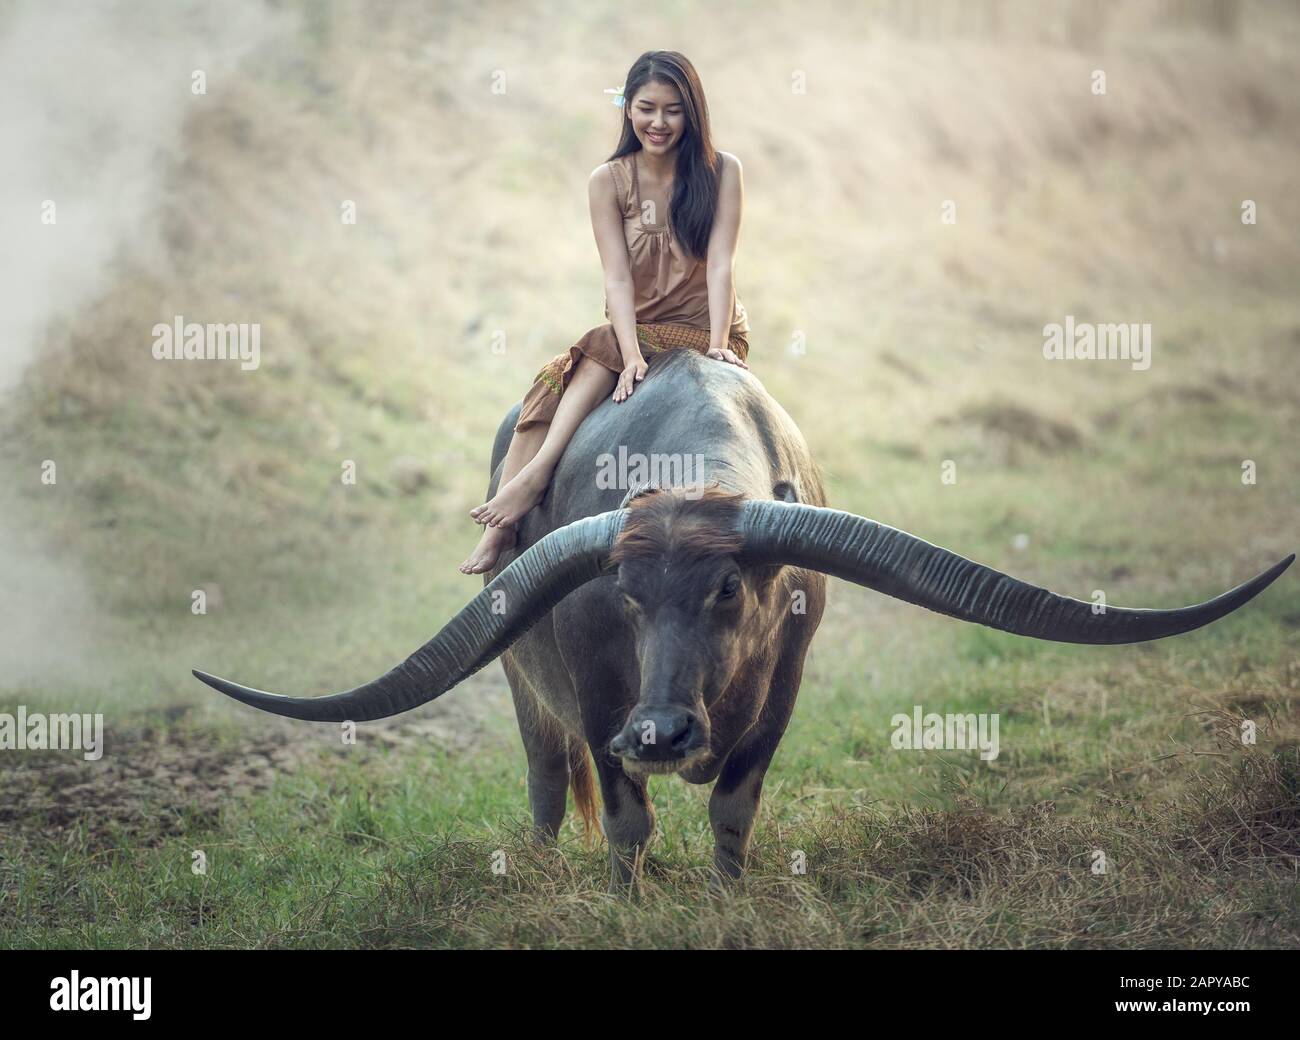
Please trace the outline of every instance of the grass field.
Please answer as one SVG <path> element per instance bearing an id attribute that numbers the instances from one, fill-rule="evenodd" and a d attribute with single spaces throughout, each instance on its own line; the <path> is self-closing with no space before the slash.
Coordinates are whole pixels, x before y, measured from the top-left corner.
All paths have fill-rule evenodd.
<path id="1" fill-rule="evenodd" d="M 1157 643 L 1115 648 L 1052 645 L 969 626 L 837 581 L 806 668 L 798 709 L 769 774 L 747 881 L 725 895 L 709 891 L 708 789 L 652 777 L 659 832 L 641 894 L 630 902 L 607 895 L 607 848 L 567 820 L 558 849 L 529 844 L 524 758 L 499 664 L 411 715 L 361 726 L 358 739 L 253 713 L 197 685 L 191 667 L 298 695 L 345 688 L 383 672 L 434 633 L 480 586 L 454 570 L 473 544 L 493 431 L 539 365 L 600 321 L 601 286 L 582 185 L 613 146 L 616 111 L 603 96 L 642 49 L 680 48 L 702 71 L 718 144 L 744 161 L 747 197 L 736 282 L 752 318 L 750 366 L 801 426 L 826 474 L 832 502 L 1069 596 L 1141 607 L 1177 607 L 1219 594 L 1296 549 L 1300 511 L 1300 282 L 1296 15 L 1251 4 L 1234 38 L 1133 3 L 1092 34 L 1006 20 L 988 32 L 890 22 L 885 4 L 847 25 L 834 6 L 769 4 L 735 26 L 725 13 L 684 5 L 678 19 L 605 6 L 580 25 L 474 7 L 434 16 L 397 8 L 367 23 L 353 10 L 302 2 L 162 145 L 178 159 L 96 291 L 54 315 L 0 416 L 0 561 L 9 579 L 0 626 L 0 710 L 104 712 L 107 749 L 98 763 L 61 751 L 0 754 L 0 947 L 699 947 L 1295 947 L 1300 940 L 1300 589 L 1290 572 L 1253 603 L 1208 629 Z M 153 362 L 148 330 L 173 315 L 264 324 L 259 371 Z M 1070 314 L 1082 321 L 1152 323 L 1153 366 L 1043 360 L 1041 326 Z M 924 710 L 999 713 L 1001 756 L 893 750 L 890 717 Z M 358 225 L 339 225 L 339 199 L 358 201 Z M 1110 77 L 1104 99 L 1086 86 L 1099 65 Z M 1243 199 L 1258 203 L 1258 224 L 1240 223 Z M 208 590 L 208 613 L 190 612 L 194 589 Z M 57 484 L 39 482 L 43 460 L 58 462 Z M 809 70 L 807 94 L 790 92 L 794 71 Z"/>

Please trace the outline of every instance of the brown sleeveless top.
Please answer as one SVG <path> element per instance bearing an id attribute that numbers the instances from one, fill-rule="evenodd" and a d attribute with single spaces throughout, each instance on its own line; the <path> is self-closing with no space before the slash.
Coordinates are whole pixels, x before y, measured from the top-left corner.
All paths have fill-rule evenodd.
<path id="1" fill-rule="evenodd" d="M 621 205 L 633 283 L 636 319 L 637 323 L 671 323 L 688 325 L 707 330 L 710 325 L 706 263 L 685 253 L 666 220 L 660 223 L 644 222 L 634 152 L 608 162 L 609 167 Z M 733 286 L 734 311 L 729 336 L 749 333 L 746 309 L 735 295 Z M 605 316 L 610 319 L 609 305 L 606 299 Z"/>

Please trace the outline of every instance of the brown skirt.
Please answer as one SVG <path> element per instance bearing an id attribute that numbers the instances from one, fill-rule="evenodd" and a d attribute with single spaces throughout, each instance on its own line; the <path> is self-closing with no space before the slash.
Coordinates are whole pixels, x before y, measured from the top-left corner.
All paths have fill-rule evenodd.
<path id="1" fill-rule="evenodd" d="M 605 324 L 589 331 L 573 346 L 547 363 L 538 373 L 532 386 L 524 398 L 520 415 L 515 427 L 516 432 L 538 423 L 549 423 L 553 418 L 561 396 L 569 382 L 580 355 L 585 355 L 615 373 L 621 374 L 625 366 L 612 324 Z M 687 348 L 706 354 L 710 341 L 710 330 L 686 325 L 663 323 L 637 323 L 636 334 L 644 357 L 670 349 Z M 731 333 L 727 346 L 742 360 L 747 360 L 748 348 L 747 336 L 743 333 Z"/>

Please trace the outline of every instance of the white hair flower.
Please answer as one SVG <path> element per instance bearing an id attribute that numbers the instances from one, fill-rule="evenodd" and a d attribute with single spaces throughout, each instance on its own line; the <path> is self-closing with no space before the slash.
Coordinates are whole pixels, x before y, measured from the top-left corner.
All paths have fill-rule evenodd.
<path id="1" fill-rule="evenodd" d="M 622 107 L 624 103 L 624 98 L 623 87 L 617 88 L 605 88 L 604 93 L 616 95 L 611 100 L 614 105 Z"/>

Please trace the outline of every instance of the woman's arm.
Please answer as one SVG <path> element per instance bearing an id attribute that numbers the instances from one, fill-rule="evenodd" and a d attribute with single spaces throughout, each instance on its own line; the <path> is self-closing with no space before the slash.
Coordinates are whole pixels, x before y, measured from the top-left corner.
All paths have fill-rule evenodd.
<path id="1" fill-rule="evenodd" d="M 604 272 L 605 291 L 611 319 L 625 366 L 644 361 L 636 334 L 634 288 L 621 210 L 609 164 L 601 164 L 589 178 L 589 201 L 593 229 Z"/>
<path id="2" fill-rule="evenodd" d="M 740 161 L 729 153 L 719 152 L 722 162 L 717 208 L 708 246 L 706 264 L 710 322 L 710 353 L 716 350 L 727 350 L 731 325 L 734 317 L 734 261 L 743 207 L 743 181 Z"/>

